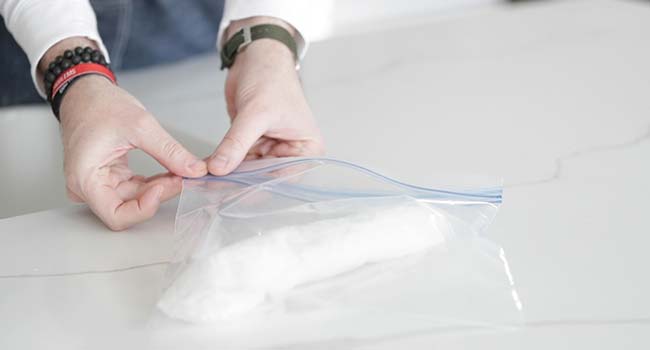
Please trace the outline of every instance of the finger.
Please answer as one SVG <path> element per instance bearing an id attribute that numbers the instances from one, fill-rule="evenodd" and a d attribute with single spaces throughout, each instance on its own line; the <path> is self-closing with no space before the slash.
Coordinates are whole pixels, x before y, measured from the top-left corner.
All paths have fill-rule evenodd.
<path id="1" fill-rule="evenodd" d="M 247 154 L 245 158 L 244 157 L 244 161 L 255 160 L 261 159 L 261 156 L 260 156 L 256 154 L 249 154 L 251 153 Z"/>
<path id="2" fill-rule="evenodd" d="M 234 120 L 232 125 L 215 151 L 210 157 L 208 161 L 208 168 L 209 172 L 215 175 L 224 175 L 230 173 L 239 165 L 255 142 L 263 135 L 266 130 L 266 125 L 255 118 L 239 116 Z"/>
<path id="3" fill-rule="evenodd" d="M 115 188 L 115 189 L 119 197 L 124 201 L 126 201 L 137 197 L 137 196 L 140 191 L 144 186 L 144 182 L 135 180 L 129 180 L 119 183 Z"/>
<path id="4" fill-rule="evenodd" d="M 170 135 L 157 123 L 154 123 L 147 132 L 140 135 L 136 146 L 140 148 L 145 152 L 153 157 L 163 166 L 176 175 L 190 177 L 199 177 L 207 174 L 207 167 L 204 161 L 199 159 L 192 154 Z"/>
<path id="5" fill-rule="evenodd" d="M 115 161 L 108 164 L 110 166 L 111 178 L 118 182 L 125 181 L 133 177 L 133 173 L 128 166 L 126 159 L 123 164 L 115 164 Z"/>
<path id="6" fill-rule="evenodd" d="M 94 187 L 87 200 L 91 209 L 111 230 L 120 231 L 125 229 L 135 224 L 146 220 L 152 217 L 158 209 L 161 201 L 161 196 L 164 190 L 162 186 L 158 185 L 152 187 L 145 191 L 137 198 L 126 201 L 122 200 L 115 189 L 105 185 L 100 185 Z"/>
<path id="7" fill-rule="evenodd" d="M 163 186 L 163 192 L 161 195 L 161 202 L 171 199 L 180 193 L 182 185 L 182 178 L 169 173 L 164 173 L 146 179 L 141 176 L 135 176 L 130 180 L 120 183 L 116 188 L 116 190 L 121 199 L 126 201 L 140 196 L 144 192 L 150 188 L 157 185 Z"/>
<path id="8" fill-rule="evenodd" d="M 182 178 L 178 176 L 171 174 L 165 174 L 165 176 L 156 177 L 148 182 L 145 188 L 160 185 L 164 188 L 163 192 L 160 198 L 161 202 L 164 202 L 170 199 L 174 198 L 179 195 L 182 189 Z"/>
<path id="9" fill-rule="evenodd" d="M 269 138 L 262 136 L 263 137 L 258 138 L 251 147 L 251 149 L 253 149 L 257 147 L 259 147 L 259 145 L 269 140 Z"/>
<path id="10" fill-rule="evenodd" d="M 317 156 L 323 154 L 323 149 L 322 145 L 318 142 L 314 141 L 289 141 L 285 142 L 280 142 L 276 144 L 269 150 L 267 154 L 268 156 L 285 157 L 310 156 Z"/>
<path id="11" fill-rule="evenodd" d="M 146 180 L 146 178 L 144 176 L 140 175 L 135 175 L 133 176 L 132 176 L 131 180 L 142 182 L 145 182 Z"/>
<path id="12" fill-rule="evenodd" d="M 278 141 L 277 140 L 263 137 L 259 139 L 262 142 L 257 142 L 249 151 L 246 159 L 249 159 L 250 156 L 254 156 L 256 158 L 261 158 L 265 156 Z"/>
<path id="13" fill-rule="evenodd" d="M 84 202 L 82 198 L 73 192 L 73 191 L 68 188 L 67 189 L 67 197 L 72 201 L 78 203 L 82 203 Z"/>

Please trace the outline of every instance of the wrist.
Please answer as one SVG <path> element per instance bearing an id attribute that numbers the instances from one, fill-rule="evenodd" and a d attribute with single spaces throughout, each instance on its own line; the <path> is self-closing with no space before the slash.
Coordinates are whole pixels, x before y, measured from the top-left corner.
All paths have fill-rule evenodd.
<path id="1" fill-rule="evenodd" d="M 252 42 L 243 50 L 239 52 L 237 58 L 230 69 L 238 69 L 238 67 L 248 65 L 264 65 L 276 69 L 285 67 L 295 71 L 296 64 L 295 59 L 290 49 L 288 49 L 286 45 L 278 41 L 270 39 L 260 39 Z"/>
<path id="2" fill-rule="evenodd" d="M 67 91 L 60 104 L 60 120 L 61 124 L 64 128 L 72 123 L 75 123 L 83 119 L 91 118 L 95 113 L 75 113 L 75 108 L 90 103 L 100 96 L 108 96 L 107 92 L 116 86 L 106 77 L 98 75 L 90 74 L 78 77 L 74 83 L 67 88 Z"/>
<path id="3" fill-rule="evenodd" d="M 231 22 L 224 32 L 224 43 L 220 50 L 222 62 L 221 69 L 247 65 L 243 63 L 237 64 L 237 61 L 250 61 L 256 64 L 276 65 L 285 63 L 297 69 L 296 30 L 288 23 L 278 18 L 265 16 L 257 16 L 238 20 Z"/>
<path id="4" fill-rule="evenodd" d="M 58 43 L 49 49 L 43 60 L 39 64 L 43 69 L 48 68 L 40 75 L 43 75 L 43 87 L 54 116 L 60 121 L 60 110 L 61 104 L 68 90 L 83 76 L 97 74 L 105 77 L 113 83 L 116 83 L 115 77 L 101 51 L 90 46 L 81 46 L 71 47 L 68 45 L 88 43 L 84 38 L 69 38 Z M 55 55 L 58 55 L 48 63 L 44 60 Z M 56 54 L 63 51 L 61 55 Z"/>
<path id="5" fill-rule="evenodd" d="M 287 28 L 288 25 L 282 26 L 271 23 L 265 23 L 267 17 L 256 17 L 238 23 L 238 25 L 229 27 L 237 30 L 224 44 L 220 51 L 221 61 L 221 69 L 230 68 L 234 68 L 244 65 L 250 66 L 250 64 L 276 67 L 279 65 L 288 65 L 297 70 L 297 64 L 298 56 L 295 38 Z M 250 62 L 248 63 L 236 63 L 242 61 Z M 242 29 L 240 25 L 245 25 Z"/>

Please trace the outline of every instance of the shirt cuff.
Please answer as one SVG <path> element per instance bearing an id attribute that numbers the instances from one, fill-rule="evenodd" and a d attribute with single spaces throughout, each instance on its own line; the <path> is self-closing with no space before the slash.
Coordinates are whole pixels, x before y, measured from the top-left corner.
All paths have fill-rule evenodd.
<path id="1" fill-rule="evenodd" d="M 295 38 L 298 52 L 298 56 L 301 61 L 304 57 L 308 48 L 309 42 L 315 38 L 322 36 L 322 32 L 326 30 L 326 24 L 327 18 L 323 18 L 324 9 L 317 3 L 325 3 L 321 1 L 317 2 L 299 0 L 301 1 L 289 0 L 250 0 L 244 1 L 230 0 L 225 3 L 224 13 L 221 21 L 217 39 L 217 47 L 220 52 L 223 42 L 225 29 L 229 26 L 232 21 L 251 17 L 260 16 L 274 17 L 282 20 L 288 23 L 295 29 L 297 34 Z"/>

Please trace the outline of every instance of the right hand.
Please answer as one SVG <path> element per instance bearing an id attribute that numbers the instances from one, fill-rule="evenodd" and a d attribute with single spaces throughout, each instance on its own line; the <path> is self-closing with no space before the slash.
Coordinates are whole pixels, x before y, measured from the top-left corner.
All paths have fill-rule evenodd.
<path id="1" fill-rule="evenodd" d="M 73 200 L 87 203 L 93 212 L 112 230 L 122 230 L 152 217 L 158 209 L 161 202 L 179 194 L 182 177 L 200 177 L 207 173 L 206 163 L 189 152 L 166 132 L 151 114 L 134 97 L 105 78 L 98 76 L 84 76 L 70 86 L 61 104 L 60 113 L 64 151 L 64 168 L 68 196 Z M 143 150 L 170 171 L 148 178 L 134 174 L 128 167 L 127 153 L 135 148 Z"/>

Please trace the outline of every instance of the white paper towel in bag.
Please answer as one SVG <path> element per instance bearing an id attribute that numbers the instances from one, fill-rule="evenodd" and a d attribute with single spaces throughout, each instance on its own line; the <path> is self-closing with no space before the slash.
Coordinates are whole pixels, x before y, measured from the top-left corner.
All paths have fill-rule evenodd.
<path id="1" fill-rule="evenodd" d="M 404 201 L 396 204 L 377 207 L 369 207 L 357 213 L 333 219 L 327 219 L 301 225 L 288 226 L 268 231 L 227 246 L 202 259 L 190 261 L 174 282 L 167 289 L 158 303 L 158 307 L 171 317 L 193 322 L 228 320 L 252 310 L 264 302 L 268 295 L 285 292 L 301 284 L 323 280 L 352 270 L 367 264 L 400 257 L 425 250 L 443 242 L 449 229 L 446 220 L 428 207 L 415 201 Z M 212 225 L 218 230 L 219 225 Z"/>

